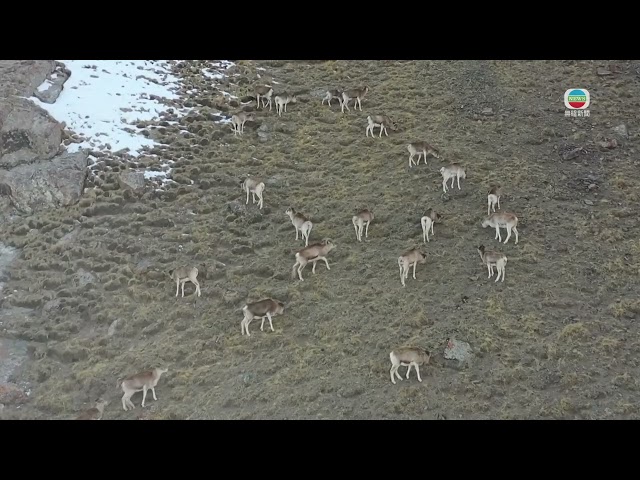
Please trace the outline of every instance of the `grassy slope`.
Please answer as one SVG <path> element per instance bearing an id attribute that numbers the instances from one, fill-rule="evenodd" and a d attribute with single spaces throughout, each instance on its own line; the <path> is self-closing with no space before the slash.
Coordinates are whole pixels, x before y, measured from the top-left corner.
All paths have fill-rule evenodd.
<path id="1" fill-rule="evenodd" d="M 44 308 L 46 313 L 8 327 L 30 340 L 49 340 L 23 374 L 37 385 L 23 416 L 66 417 L 102 393 L 113 401 L 104 418 L 138 418 L 142 411 L 122 412 L 116 378 L 161 363 L 172 368 L 157 388 L 159 402 L 149 401 L 146 418 L 430 418 L 442 413 L 449 418 L 637 418 L 638 341 L 636 319 L 640 304 L 631 294 L 640 268 L 636 136 L 637 80 L 627 73 L 607 80 L 595 76 L 593 62 L 335 62 L 315 63 L 266 62 L 267 71 L 282 87 L 302 94 L 280 119 L 274 111 L 258 113 L 272 135 L 266 144 L 259 141 L 255 127 L 247 124 L 243 138 L 234 138 L 229 128 L 206 121 L 207 107 L 200 107 L 201 119 L 184 123 L 191 134 L 185 138 L 170 126 L 159 136 L 172 142 L 164 156 L 176 160 L 176 185 L 166 194 L 148 193 L 138 200 L 116 188 L 114 171 L 106 172 L 98 196 L 69 211 L 41 215 L 6 235 L 14 245 L 26 244 L 9 285 L 20 292 L 7 301 L 11 305 Z M 320 263 L 314 276 L 307 266 L 303 283 L 290 279 L 294 251 L 302 246 L 284 212 L 289 205 L 313 217 L 312 241 L 330 236 L 338 246 L 329 256 L 330 272 Z M 486 190 L 494 180 L 505 185 L 502 208 L 520 217 L 520 243 L 501 246 L 479 225 L 486 211 Z M 424 139 L 441 149 L 444 160 L 465 163 L 468 175 L 461 188 L 443 198 L 437 158 L 408 171 L 407 141 Z M 420 217 L 431 206 L 446 216 L 426 249 L 429 261 L 401 288 L 396 261 L 401 252 L 421 242 Z M 423 379 L 390 384 L 388 351 L 406 342 L 420 344 L 436 353 L 432 366 L 422 369 Z M 259 321 L 251 323 L 252 337 L 240 336 L 241 306 L 269 295 L 287 302 L 286 315 L 274 319 L 275 332 L 260 332 Z M 370 85 L 363 113 L 322 106 L 315 95 L 328 87 Z M 164 272 L 179 263 L 206 262 L 208 273 L 201 283 L 203 296 L 194 303 L 193 285 L 187 284 L 188 297 L 175 299 L 175 286 Z M 591 119 L 565 119 L 562 95 L 567 87 L 588 85 L 593 99 Z M 503 250 L 509 258 L 504 284 L 488 280 L 475 248 L 480 244 Z M 461 367 L 443 360 L 444 340 L 449 334 L 470 342 L 477 354 L 471 366 Z M 267 184 L 264 211 L 245 205 L 239 183 L 245 174 L 262 176 Z M 384 138 L 364 138 L 367 114 L 389 113 L 401 128 Z M 593 143 L 624 121 L 632 134 L 617 150 L 602 152 Z M 355 210 L 366 207 L 376 212 L 366 241 L 358 245 L 350 219 Z M 564 162 L 555 150 L 584 145 L 590 153 Z M 243 61 L 246 78 L 255 81 L 255 64 Z M 105 335 L 112 321 L 120 320 L 114 337 Z M 187 87 L 206 83 L 201 78 L 187 77 Z M 98 280 L 85 286 L 89 271 Z M 227 267 L 214 267 L 212 259 L 226 263 Z M 480 114 L 489 106 L 494 116 Z"/>

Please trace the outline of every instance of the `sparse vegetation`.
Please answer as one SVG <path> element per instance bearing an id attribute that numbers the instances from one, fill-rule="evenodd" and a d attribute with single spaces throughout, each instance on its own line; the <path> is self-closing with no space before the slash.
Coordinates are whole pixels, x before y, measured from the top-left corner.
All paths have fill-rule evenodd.
<path id="1" fill-rule="evenodd" d="M 90 194 L 75 206 L 14 221 L 0 231 L 0 242 L 22 249 L 5 284 L 3 309 L 25 313 L 2 322 L 4 332 L 32 343 L 38 352 L 21 369 L 21 378 L 32 385 L 30 399 L 20 410 L 5 408 L 5 418 L 70 418 L 100 397 L 111 402 L 102 419 L 387 418 L 640 418 L 637 405 L 640 302 L 636 299 L 640 259 L 637 162 L 636 103 L 620 97 L 622 91 L 640 95 L 634 67 L 603 80 L 589 61 L 418 61 L 242 62 L 243 92 L 252 95 L 258 65 L 279 83 L 273 97 L 277 109 L 260 108 L 241 136 L 208 118 L 211 103 L 227 101 L 206 93 L 211 80 L 195 73 L 203 62 L 190 60 L 179 70 L 196 110 L 177 125 L 148 129 L 167 147 L 153 150 L 165 161 L 173 160 L 173 179 L 162 192 L 151 189 L 138 196 L 123 192 L 106 162 L 100 166 Z M 302 248 L 284 211 L 293 204 L 314 220 L 309 245 L 329 237 L 337 246 L 330 254 L 331 269 L 305 270 L 303 283 L 290 277 L 295 252 Z M 115 379 L 166 364 L 158 399 L 124 412 Z M 433 354 L 430 363 L 419 371 L 423 381 L 389 382 L 389 351 L 403 345 L 422 345 Z M 482 229 L 490 186 L 505 184 L 500 206 L 518 216 L 519 242 L 498 243 L 493 228 Z M 244 304 L 272 297 L 286 303 L 286 313 L 263 332 L 255 327 L 250 338 L 239 333 Z M 584 86 L 592 90 L 591 118 L 565 118 L 562 96 L 568 86 Z M 489 280 L 476 246 L 502 251 L 508 258 L 510 277 L 505 283 Z M 428 258 L 404 288 L 398 279 L 397 255 L 419 245 Z M 166 273 L 175 265 L 197 265 L 202 296 L 187 282 L 184 297 L 174 297 L 175 281 Z M 321 103 L 328 89 L 370 87 L 357 109 Z M 472 344 L 475 360 L 464 367 L 442 357 L 446 337 L 453 335 Z M 393 118 L 399 130 L 372 140 L 363 135 L 367 116 L 381 112 Z M 428 164 L 407 167 L 407 144 L 418 138 L 437 146 L 440 159 L 429 155 Z M 615 149 L 599 151 L 595 143 L 620 123 L 629 123 L 630 136 Z M 263 179 L 266 189 L 265 205 L 255 206 L 239 186 L 247 176 Z M 457 161 L 465 167 L 467 177 L 443 194 L 441 168 Z M 364 207 L 376 212 L 370 234 L 357 241 L 352 216 Z M 424 245 L 420 219 L 428 207 L 444 215 L 435 235 Z M 277 95 L 286 91 L 297 98 L 280 117 Z M 584 147 L 577 157 L 564 161 L 562 153 Z"/>

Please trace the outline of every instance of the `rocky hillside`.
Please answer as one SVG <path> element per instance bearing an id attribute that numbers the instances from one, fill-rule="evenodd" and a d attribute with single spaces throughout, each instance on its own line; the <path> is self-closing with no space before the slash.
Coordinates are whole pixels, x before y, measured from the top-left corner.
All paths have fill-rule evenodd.
<path id="1" fill-rule="evenodd" d="M 0 63 L 0 163 L 2 307 L 0 311 L 0 401 L 3 418 L 73 418 L 100 398 L 109 400 L 104 419 L 355 418 L 359 419 L 638 418 L 638 300 L 635 286 L 640 270 L 637 100 L 640 62 L 539 61 L 409 61 L 243 62 L 182 61 L 144 65 L 133 74 L 120 65 L 81 65 L 23 61 Z M 312 274 L 308 265 L 303 282 L 290 278 L 295 252 L 303 246 L 284 211 L 291 206 L 313 219 L 312 243 L 330 237 L 337 246 Z M 501 209 L 518 215 L 519 243 L 498 244 L 491 228 L 481 228 L 490 184 L 502 183 Z M 136 410 L 123 411 L 116 379 L 156 366 L 169 367 L 142 409 L 140 393 L 132 397 Z M 432 352 L 431 362 L 405 380 L 391 384 L 389 352 L 400 345 L 419 345 Z M 285 314 L 274 317 L 274 333 L 253 321 L 250 337 L 240 335 L 243 304 L 270 296 L 286 303 Z M 281 116 L 251 100 L 253 86 L 268 83 L 298 97 Z M 321 104 L 327 89 L 370 86 L 360 111 Z M 476 251 L 480 244 L 508 255 L 505 282 L 493 282 Z M 562 94 L 573 87 L 591 91 L 590 117 L 566 117 Z M 396 258 L 412 246 L 421 246 L 428 258 L 402 288 Z M 200 265 L 201 298 L 189 282 L 179 298 L 168 272 L 179 265 Z M 441 156 L 409 169 L 407 142 L 423 139 L 438 148 Z M 386 136 L 365 137 L 366 117 L 375 114 L 389 114 L 399 127 Z M 239 183 L 249 174 L 265 181 L 264 208 L 246 202 Z M 439 169 L 451 162 L 463 163 L 468 175 L 444 195 Z M 350 217 L 364 207 L 376 213 L 367 238 L 357 243 Z M 442 214 L 429 243 L 423 245 L 419 219 L 429 207 Z M 234 135 L 228 123 L 232 113 L 256 111 L 243 136 Z M 116 128 L 104 119 L 111 104 L 130 125 Z M 87 108 L 81 92 L 91 92 L 97 111 L 72 115 L 71 108 Z M 124 91 L 140 103 L 123 103 Z M 457 342 L 456 350 L 447 350 L 447 338 Z M 106 90 L 114 94 L 99 103 L 97 99 Z"/>

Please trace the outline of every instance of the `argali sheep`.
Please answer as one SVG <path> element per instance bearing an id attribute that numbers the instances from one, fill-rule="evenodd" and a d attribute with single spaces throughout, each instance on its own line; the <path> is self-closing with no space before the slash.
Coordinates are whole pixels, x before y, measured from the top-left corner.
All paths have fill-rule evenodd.
<path id="1" fill-rule="evenodd" d="M 518 219 L 515 214 L 506 212 L 496 212 L 498 213 L 493 213 L 482 222 L 482 228 L 490 227 L 495 228 L 496 232 L 495 239 L 501 242 L 502 240 L 499 229 L 501 228 L 505 228 L 507 232 L 507 236 L 504 242 L 506 244 L 510 238 L 512 230 L 515 234 L 515 244 L 518 244 L 518 231 L 517 229 Z"/>
<path id="2" fill-rule="evenodd" d="M 232 130 L 234 131 L 234 135 L 238 134 L 242 135 L 244 132 L 244 126 L 245 122 L 250 121 L 255 121 L 255 113 L 239 112 L 241 113 L 234 114 L 231 118 Z"/>
<path id="3" fill-rule="evenodd" d="M 409 168 L 411 168 L 412 164 L 419 165 L 420 159 L 422 157 L 426 166 L 427 162 L 426 158 L 427 154 L 432 154 L 435 158 L 439 158 L 439 151 L 428 143 L 423 141 L 418 142 L 413 142 L 408 144 L 407 148 L 410 154 L 409 161 Z M 413 159 L 415 155 L 419 155 L 417 161 L 414 161 Z"/>
<path id="4" fill-rule="evenodd" d="M 153 369 L 135 374 L 128 377 L 123 380 L 120 385 L 124 394 L 122 398 L 122 405 L 124 410 L 127 411 L 129 406 L 132 409 L 136 408 L 130 399 L 136 392 L 143 391 L 143 396 L 141 406 L 145 408 L 145 403 L 147 391 L 150 389 L 152 392 L 154 400 L 157 400 L 155 388 L 162 374 L 167 372 L 169 368 L 153 368 Z"/>
<path id="5" fill-rule="evenodd" d="M 99 400 L 101 401 L 97 401 L 95 407 L 86 410 L 77 416 L 74 420 L 101 420 L 103 416 L 105 407 L 109 404 L 109 401 L 103 400 Z"/>
<path id="6" fill-rule="evenodd" d="M 352 223 L 356 232 L 356 236 L 358 241 L 362 241 L 362 236 L 363 228 L 365 228 L 365 237 L 368 238 L 368 228 L 370 223 L 374 218 L 373 212 L 367 209 L 364 209 L 352 217 Z"/>
<path id="7" fill-rule="evenodd" d="M 275 97 L 275 102 L 278 115 L 281 116 L 283 111 L 283 109 L 285 113 L 286 111 L 287 104 L 292 103 L 297 103 L 297 99 L 295 95 L 291 95 L 286 92 L 283 93 Z"/>
<path id="8" fill-rule="evenodd" d="M 244 316 L 241 322 L 241 331 L 244 336 L 245 331 L 248 337 L 250 336 L 249 329 L 249 325 L 253 319 L 260 318 L 262 321 L 260 329 L 262 332 L 264 327 L 265 317 L 269 320 L 271 331 L 275 331 L 272 324 L 272 316 L 279 315 L 284 313 L 285 305 L 284 303 L 270 298 L 251 303 L 247 303 L 242 309 L 242 310 Z"/>
<path id="9" fill-rule="evenodd" d="M 300 213 L 295 211 L 294 207 L 290 207 L 284 212 L 290 218 L 292 223 L 295 228 L 296 232 L 296 240 L 298 240 L 298 232 L 300 232 L 305 242 L 305 246 L 308 246 L 309 236 L 311 231 L 313 227 L 313 223 L 307 217 Z"/>
<path id="10" fill-rule="evenodd" d="M 442 215 L 436 212 L 430 208 L 421 219 L 421 224 L 423 235 L 423 242 L 425 243 L 429 242 L 429 230 L 433 236 L 434 234 L 433 225 L 436 221 L 441 219 Z"/>
<path id="11" fill-rule="evenodd" d="M 451 189 L 454 185 L 454 180 L 458 179 L 457 180 L 458 189 L 460 189 L 460 178 L 465 179 L 466 177 L 466 172 L 465 168 L 458 163 L 453 163 L 447 167 L 443 167 L 439 170 L 443 178 L 442 186 L 445 193 L 447 192 L 447 183 L 450 178 L 451 180 Z"/>
<path id="12" fill-rule="evenodd" d="M 362 111 L 361 100 L 365 97 L 369 90 L 369 86 L 365 86 L 360 88 L 348 89 L 342 92 L 342 102 L 341 107 L 343 114 L 345 106 L 349 112 L 348 102 L 352 99 L 355 99 L 354 105 L 354 109 L 357 109 L 357 106 L 360 106 L 360 111 Z"/>
<path id="13" fill-rule="evenodd" d="M 502 280 L 504 283 L 504 278 L 507 261 L 506 255 L 500 252 L 491 251 L 487 251 L 484 246 L 485 245 L 480 245 L 477 250 L 480 255 L 482 262 L 487 266 L 489 274 L 487 278 L 491 278 L 493 274 L 493 267 L 495 266 L 497 270 L 497 276 L 495 282 L 499 281 L 501 275 L 502 273 Z"/>
<path id="14" fill-rule="evenodd" d="M 257 108 L 260 108 L 261 104 L 261 98 L 263 103 L 264 102 L 266 98 L 267 102 L 262 104 L 263 109 L 268 104 L 269 106 L 269 110 L 272 110 L 272 102 L 273 88 L 270 86 L 256 86 L 254 90 L 256 97 L 257 104 Z"/>
<path id="15" fill-rule="evenodd" d="M 409 375 L 412 365 L 415 369 L 419 382 L 422 382 L 419 369 L 419 365 L 425 365 L 429 363 L 431 355 L 427 350 L 417 347 L 401 347 L 390 352 L 390 358 L 392 365 L 390 371 L 391 383 L 396 384 L 395 377 L 402 381 L 402 377 L 399 375 L 398 370 L 400 366 L 407 366 L 406 378 L 409 379 Z"/>
<path id="16" fill-rule="evenodd" d="M 263 207 L 263 192 L 265 188 L 265 183 L 255 179 L 247 178 L 242 182 L 241 187 L 243 191 L 246 191 L 246 204 L 250 203 L 249 202 L 249 194 L 252 193 L 252 203 L 256 203 L 256 195 L 258 198 L 258 206 L 261 210 Z"/>
<path id="17" fill-rule="evenodd" d="M 304 281 L 301 273 L 304 268 L 309 262 L 313 262 L 313 266 L 312 273 L 315 273 L 317 261 L 324 260 L 328 271 L 330 268 L 326 256 L 331 250 L 335 248 L 335 244 L 329 239 L 323 239 L 322 241 L 308 246 L 298 251 L 295 255 L 296 262 L 293 267 L 292 272 L 292 278 L 295 278 L 296 268 L 297 266 L 297 273 L 300 281 Z"/>
<path id="18" fill-rule="evenodd" d="M 379 126 L 380 130 L 379 137 L 381 137 L 383 130 L 385 134 L 388 137 L 387 127 L 393 130 L 397 130 L 397 124 L 391 120 L 388 116 L 384 115 L 373 115 L 367 117 L 367 125 L 365 133 L 366 133 L 367 138 L 370 131 L 373 138 L 374 136 L 374 128 Z"/>
<path id="19" fill-rule="evenodd" d="M 500 198 L 502 194 L 502 190 L 500 185 L 493 185 L 489 190 L 487 199 L 488 205 L 487 215 L 490 215 L 491 211 L 496 212 L 496 203 L 499 211 L 500 208 Z"/>
<path id="20" fill-rule="evenodd" d="M 326 100 L 329 106 L 331 106 L 331 102 L 334 98 L 338 100 L 340 105 L 342 105 L 342 93 L 341 91 L 336 89 L 331 89 L 333 90 L 328 90 L 322 100 L 323 105 Z"/>
<path id="21" fill-rule="evenodd" d="M 410 249 L 412 250 L 407 251 L 398 257 L 398 264 L 400 271 L 401 284 L 405 288 L 405 280 L 408 276 L 409 269 L 413 264 L 413 279 L 416 279 L 415 273 L 417 263 L 424 264 L 426 263 L 426 255 L 421 251 L 417 248 Z"/>
<path id="22" fill-rule="evenodd" d="M 176 297 L 178 296 L 179 286 L 182 285 L 182 297 L 184 297 L 184 291 L 185 283 L 189 281 L 195 285 L 196 289 L 197 296 L 200 297 L 201 293 L 199 282 L 197 281 L 197 277 L 199 272 L 198 268 L 193 266 L 191 267 L 183 266 L 173 270 L 171 273 L 171 277 L 176 283 Z"/>

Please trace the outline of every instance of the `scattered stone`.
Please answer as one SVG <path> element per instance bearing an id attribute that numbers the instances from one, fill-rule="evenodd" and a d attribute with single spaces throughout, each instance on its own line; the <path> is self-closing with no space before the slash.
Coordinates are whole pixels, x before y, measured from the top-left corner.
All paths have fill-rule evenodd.
<path id="1" fill-rule="evenodd" d="M 613 149 L 617 148 L 618 144 L 617 140 L 614 138 L 610 139 L 605 139 L 602 141 L 598 142 L 598 145 L 603 148 L 608 149 Z"/>
<path id="2" fill-rule="evenodd" d="M 593 183 L 592 183 L 588 185 L 588 190 L 592 190 L 598 187 L 597 184 Z"/>
<path id="3" fill-rule="evenodd" d="M 613 131 L 624 138 L 628 138 L 628 132 L 627 128 L 625 124 L 621 124 L 613 129 Z"/>
<path id="4" fill-rule="evenodd" d="M 116 319 L 111 324 L 108 329 L 107 336 L 110 337 L 114 335 L 116 330 L 117 324 L 118 326 L 119 321 L 120 320 Z"/>
<path id="5" fill-rule="evenodd" d="M 130 151 L 131 150 L 127 147 L 124 148 L 119 150 L 113 153 L 115 154 L 113 155 L 122 156 Z"/>
<path id="6" fill-rule="evenodd" d="M 444 358 L 450 360 L 458 360 L 459 364 L 469 361 L 472 357 L 471 347 L 469 343 L 463 341 L 457 340 L 452 337 L 448 340 L 447 345 L 444 350 Z"/>
<path id="7" fill-rule="evenodd" d="M 599 66 L 596 71 L 597 75 L 602 76 L 608 76 L 613 74 L 607 67 Z"/>
<path id="8" fill-rule="evenodd" d="M 594 205 L 594 202 L 590 200 L 586 199 L 585 198 L 584 202 L 586 205 L 590 205 L 590 206 Z"/>
<path id="9" fill-rule="evenodd" d="M 485 108 L 484 108 L 481 113 L 486 116 L 490 116 L 494 115 L 493 109 L 489 107 Z"/>
<path id="10" fill-rule="evenodd" d="M 563 160 L 568 160 L 572 159 L 576 157 L 583 151 L 583 147 L 578 147 L 567 152 L 562 155 Z"/>
<path id="11" fill-rule="evenodd" d="M 261 142 L 267 142 L 269 139 L 271 135 L 269 131 L 269 128 L 266 123 L 263 123 L 257 130 L 257 134 Z"/>
<path id="12" fill-rule="evenodd" d="M 12 383 L 5 383 L 0 385 L 0 403 L 5 404 L 12 404 L 17 405 L 25 403 L 29 399 L 23 389 Z"/>

